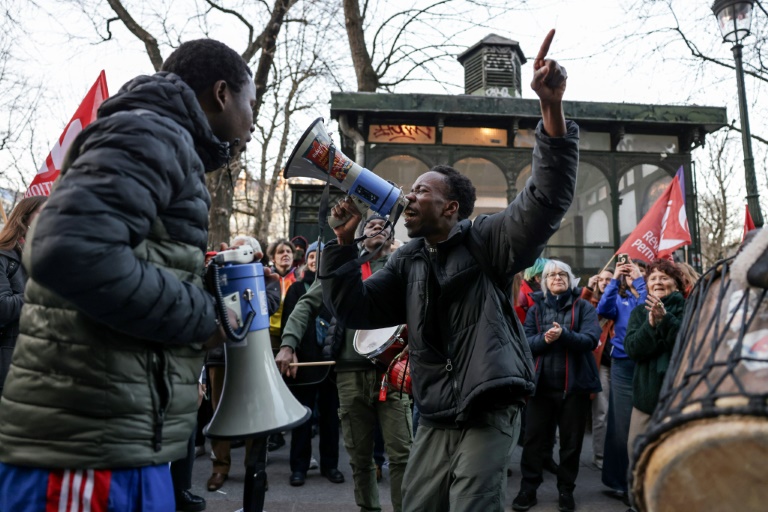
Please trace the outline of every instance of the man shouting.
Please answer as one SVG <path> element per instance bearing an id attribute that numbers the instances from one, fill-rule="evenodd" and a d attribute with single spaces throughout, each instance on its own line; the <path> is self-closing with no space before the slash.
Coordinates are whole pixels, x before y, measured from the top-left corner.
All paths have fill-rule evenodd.
<path id="1" fill-rule="evenodd" d="M 531 353 L 508 297 L 513 275 L 531 265 L 557 229 L 573 198 L 578 160 L 578 127 L 564 118 L 562 99 L 566 86 L 565 70 L 546 56 L 555 32 L 549 32 L 535 61 L 532 87 L 540 99 L 542 120 L 537 127 L 531 178 L 516 199 L 503 212 L 470 220 L 476 196 L 470 179 L 448 166 L 438 166 L 418 178 L 406 197 L 409 203 L 403 214 L 410 242 L 391 256 L 384 268 L 363 282 L 359 268 L 333 273 L 345 263 L 357 257 L 353 234 L 361 217 L 347 201 L 333 208 L 336 219 L 352 218 L 334 230 L 338 240 L 327 245 L 320 269 L 325 301 L 332 306 L 334 314 L 350 328 L 370 329 L 408 323 L 414 396 L 422 416 L 403 482 L 403 511 L 503 511 L 507 462 L 519 433 L 521 403 L 534 388 Z"/>

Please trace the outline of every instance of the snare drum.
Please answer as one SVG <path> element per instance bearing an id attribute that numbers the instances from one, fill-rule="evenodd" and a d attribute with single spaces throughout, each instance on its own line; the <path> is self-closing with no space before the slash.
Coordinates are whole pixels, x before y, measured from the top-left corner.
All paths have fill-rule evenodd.
<path id="1" fill-rule="evenodd" d="M 660 395 L 660 400 L 646 432 L 639 437 L 635 447 L 635 465 L 630 476 L 634 502 L 640 511 L 666 512 L 681 511 L 764 511 L 768 505 L 768 479 L 766 468 L 768 457 L 768 297 L 765 290 L 741 284 L 735 272 L 732 280 L 728 261 L 704 274 L 689 298 L 679 336 Z"/>
<path id="2" fill-rule="evenodd" d="M 387 367 L 394 359 L 397 355 L 401 353 L 407 343 L 407 325 L 399 325 L 401 326 L 370 330 L 359 330 L 355 333 L 354 340 L 354 348 L 357 353 L 366 357 Z"/>

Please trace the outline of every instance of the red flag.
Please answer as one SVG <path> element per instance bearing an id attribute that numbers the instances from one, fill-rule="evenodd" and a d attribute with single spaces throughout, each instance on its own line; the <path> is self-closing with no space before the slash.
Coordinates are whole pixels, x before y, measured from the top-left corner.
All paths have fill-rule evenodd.
<path id="1" fill-rule="evenodd" d="M 665 191 L 657 200 L 616 253 L 627 253 L 633 259 L 639 259 L 650 262 L 658 258 L 668 258 L 678 248 L 691 243 L 691 237 L 689 232 L 685 207 L 678 179 L 673 179 Z"/>
<path id="2" fill-rule="evenodd" d="M 69 147 L 76 136 L 89 124 L 96 119 L 97 111 L 102 102 L 109 96 L 105 74 L 102 69 L 96 81 L 88 92 L 60 137 L 45 160 L 26 193 L 25 197 L 40 195 L 49 195 L 54 180 L 59 176 L 62 163 Z"/>
<path id="3" fill-rule="evenodd" d="M 742 242 L 746 237 L 747 233 L 752 230 L 756 229 L 756 227 L 751 216 L 748 205 L 746 207 L 746 212 L 744 229 L 742 238 Z"/>

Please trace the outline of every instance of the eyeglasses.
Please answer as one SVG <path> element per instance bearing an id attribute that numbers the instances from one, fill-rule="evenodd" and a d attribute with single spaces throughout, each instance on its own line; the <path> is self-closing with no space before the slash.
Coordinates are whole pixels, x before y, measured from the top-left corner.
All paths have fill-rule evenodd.
<path id="1" fill-rule="evenodd" d="M 559 272 L 561 273 L 551 273 L 547 275 L 547 279 L 555 280 L 553 279 L 558 278 L 564 280 L 562 281 L 566 281 L 568 277 L 568 274 L 564 272 Z"/>

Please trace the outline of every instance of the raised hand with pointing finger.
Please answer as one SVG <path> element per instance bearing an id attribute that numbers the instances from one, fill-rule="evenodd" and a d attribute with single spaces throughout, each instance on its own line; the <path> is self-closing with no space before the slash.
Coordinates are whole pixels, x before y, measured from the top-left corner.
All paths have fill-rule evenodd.
<path id="1" fill-rule="evenodd" d="M 544 129 L 550 137 L 560 137 L 566 134 L 565 118 L 562 107 L 562 99 L 566 88 L 567 76 L 565 68 L 552 59 L 545 59 L 548 53 L 556 31 L 552 28 L 545 38 L 534 61 L 534 74 L 531 87 L 540 99 Z"/>

